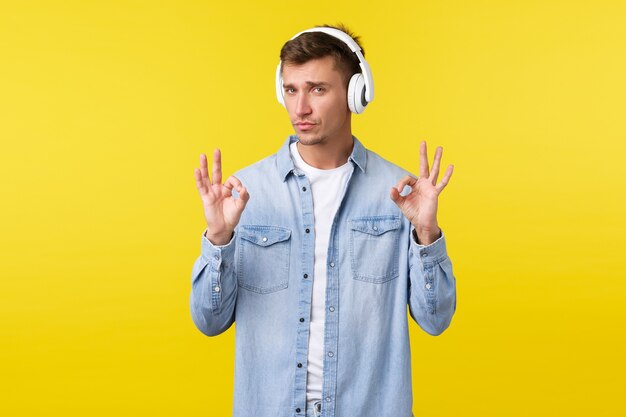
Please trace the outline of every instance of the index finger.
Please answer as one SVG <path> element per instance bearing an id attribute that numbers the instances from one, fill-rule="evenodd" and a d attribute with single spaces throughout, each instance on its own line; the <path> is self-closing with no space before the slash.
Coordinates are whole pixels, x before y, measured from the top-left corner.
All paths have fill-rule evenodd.
<path id="1" fill-rule="evenodd" d="M 234 188 L 238 190 L 242 188 L 242 184 L 240 180 L 233 175 L 231 175 L 223 185 L 231 190 Z"/>

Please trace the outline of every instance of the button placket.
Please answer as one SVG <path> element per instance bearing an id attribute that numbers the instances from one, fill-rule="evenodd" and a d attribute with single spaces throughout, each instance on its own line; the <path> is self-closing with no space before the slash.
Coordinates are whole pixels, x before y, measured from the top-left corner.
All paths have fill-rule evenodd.
<path id="1" fill-rule="evenodd" d="M 312 291 L 312 280 L 308 273 L 303 271 L 313 270 L 314 264 L 314 247 L 314 234 L 313 223 L 314 225 L 312 195 L 310 191 L 310 185 L 306 176 L 303 174 L 295 178 L 300 191 L 302 230 L 302 242 L 301 253 L 306 255 L 302 256 L 302 274 L 301 289 L 299 292 L 299 309 L 297 319 L 298 321 L 297 342 L 295 385 L 300 392 L 306 393 L 306 367 L 304 366 L 308 353 L 308 339 L 309 331 L 308 327 L 310 314 L 310 304 L 306 301 L 310 299 Z M 306 397 L 297 399 L 295 405 L 299 404 L 301 405 L 306 404 Z M 305 407 L 298 407 L 295 412 L 305 414 Z"/>

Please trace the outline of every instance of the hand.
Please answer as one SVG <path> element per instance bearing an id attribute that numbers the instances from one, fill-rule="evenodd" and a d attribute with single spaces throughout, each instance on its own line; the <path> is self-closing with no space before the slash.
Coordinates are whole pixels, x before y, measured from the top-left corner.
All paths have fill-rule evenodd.
<path id="1" fill-rule="evenodd" d="M 221 166 L 221 154 L 219 149 L 215 149 L 213 157 L 213 181 L 208 177 L 207 159 L 205 154 L 200 154 L 200 169 L 196 168 L 194 172 L 198 191 L 202 200 L 206 222 L 208 227 L 207 237 L 212 243 L 220 245 L 228 243 L 244 209 L 249 197 L 247 190 L 236 177 L 230 176 L 225 183 L 221 184 L 222 177 Z M 239 194 L 240 198 L 236 199 L 232 196 L 233 187 Z"/>
<path id="2" fill-rule="evenodd" d="M 437 147 L 432 169 L 429 173 L 426 141 L 422 141 L 420 145 L 420 175 L 417 179 L 408 175 L 402 178 L 395 187 L 392 187 L 390 197 L 398 206 L 415 228 L 421 244 L 428 245 L 440 237 L 440 229 L 436 219 L 438 200 L 439 195 L 448 183 L 453 171 L 454 165 L 449 165 L 441 181 L 437 185 L 437 179 L 439 174 L 440 162 L 443 151 L 442 147 Z M 413 190 L 406 196 L 399 196 L 405 185 L 409 185 Z"/>

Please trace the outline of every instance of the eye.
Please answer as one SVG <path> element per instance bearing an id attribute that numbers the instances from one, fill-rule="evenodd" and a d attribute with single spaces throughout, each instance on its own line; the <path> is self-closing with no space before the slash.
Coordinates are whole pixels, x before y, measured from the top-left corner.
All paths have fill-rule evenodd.
<path id="1" fill-rule="evenodd" d="M 286 87 L 285 90 L 287 93 L 291 94 L 294 89 L 290 87 Z"/>
<path id="2" fill-rule="evenodd" d="M 315 88 L 316 92 L 320 93 L 324 91 L 324 88 L 322 87 L 315 87 L 314 90 Z"/>

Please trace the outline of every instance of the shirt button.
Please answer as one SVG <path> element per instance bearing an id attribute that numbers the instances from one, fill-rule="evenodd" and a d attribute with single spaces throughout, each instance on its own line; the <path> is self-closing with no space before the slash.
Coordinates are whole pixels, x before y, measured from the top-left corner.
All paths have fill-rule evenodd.
<path id="1" fill-rule="evenodd" d="M 422 252 L 421 255 L 422 257 L 426 257 L 428 255 L 427 252 Z"/>
<path id="2" fill-rule="evenodd" d="M 219 255 L 215 255 L 214 257 L 217 261 L 218 260 L 220 259 Z"/>
<path id="3" fill-rule="evenodd" d="M 304 318 L 300 318 L 299 320 L 300 322 L 304 322 L 306 320 Z"/>
<path id="4" fill-rule="evenodd" d="M 296 413 L 300 413 L 301 409 L 300 408 L 296 408 Z"/>
<path id="5" fill-rule="evenodd" d="M 334 262 L 331 262 L 330 265 L 332 267 L 336 266 L 335 265 Z"/>
<path id="6" fill-rule="evenodd" d="M 329 311 L 334 312 L 335 310 L 336 309 L 332 306 L 330 306 L 329 309 Z"/>
<path id="7" fill-rule="evenodd" d="M 308 274 L 305 273 L 303 276 L 305 279 L 308 278 Z"/>
<path id="8" fill-rule="evenodd" d="M 302 191 L 306 191 L 306 187 L 302 187 Z"/>
<path id="9" fill-rule="evenodd" d="M 268 240 L 267 237 L 263 237 L 262 240 L 264 242 L 266 242 Z"/>
<path id="10" fill-rule="evenodd" d="M 378 227 L 377 226 L 373 226 L 373 230 L 376 231 L 378 230 Z"/>
<path id="11" fill-rule="evenodd" d="M 297 366 L 299 368 L 303 367 L 302 366 L 302 363 L 298 363 Z"/>
<path id="12" fill-rule="evenodd" d="M 334 355 L 334 353 L 332 352 L 328 352 L 328 356 L 331 357 L 335 356 Z"/>
<path id="13" fill-rule="evenodd" d="M 429 283 L 428 283 L 424 286 L 428 289 L 432 288 L 431 287 L 431 284 Z"/>
<path id="14" fill-rule="evenodd" d="M 326 401 L 329 402 L 331 401 L 331 398 L 330 397 L 326 397 Z"/>
<path id="15" fill-rule="evenodd" d="M 306 233 L 309 233 L 310 231 L 309 227 L 308 229 L 307 227 L 305 230 Z"/>
<path id="16" fill-rule="evenodd" d="M 214 289 L 215 292 L 219 292 L 220 291 L 220 287 L 219 286 L 215 286 Z"/>

